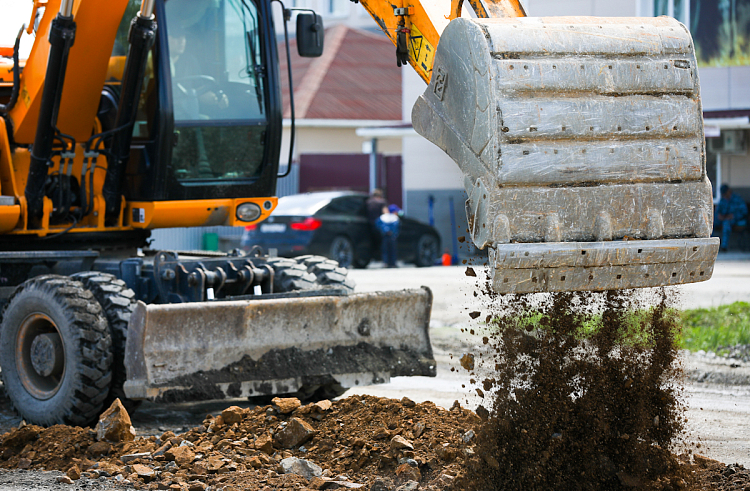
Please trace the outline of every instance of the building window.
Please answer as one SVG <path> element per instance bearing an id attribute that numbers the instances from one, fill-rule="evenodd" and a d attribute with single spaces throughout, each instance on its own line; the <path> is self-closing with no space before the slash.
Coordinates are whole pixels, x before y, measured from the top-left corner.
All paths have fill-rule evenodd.
<path id="1" fill-rule="evenodd" d="M 689 26 L 690 12 L 690 0 L 653 0 L 654 5 L 653 14 L 655 16 L 659 16 L 664 15 L 676 18 L 678 20 L 684 24 Z"/>
<path id="2" fill-rule="evenodd" d="M 665 15 L 672 16 L 687 26 L 690 30 L 695 42 L 696 55 L 700 66 L 733 66 L 750 65 L 750 36 L 746 33 L 750 32 L 750 0 L 641 0 L 639 4 L 641 15 Z"/>

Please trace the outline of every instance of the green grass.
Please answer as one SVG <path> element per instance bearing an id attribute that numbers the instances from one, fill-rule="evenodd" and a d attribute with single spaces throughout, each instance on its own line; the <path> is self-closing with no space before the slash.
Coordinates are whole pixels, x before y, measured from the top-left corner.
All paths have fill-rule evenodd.
<path id="1" fill-rule="evenodd" d="M 750 344 L 750 302 L 736 302 L 731 304 L 708 309 L 690 309 L 682 312 L 683 328 L 681 343 L 682 347 L 694 351 L 700 350 L 717 351 L 720 347 L 740 344 Z"/>

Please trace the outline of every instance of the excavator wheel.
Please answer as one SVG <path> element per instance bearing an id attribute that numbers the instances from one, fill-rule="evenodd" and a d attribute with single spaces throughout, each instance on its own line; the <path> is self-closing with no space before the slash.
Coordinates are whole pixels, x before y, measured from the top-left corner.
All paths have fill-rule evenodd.
<path id="1" fill-rule="evenodd" d="M 341 266 L 335 261 L 322 256 L 308 255 L 295 258 L 297 263 L 305 266 L 308 272 L 315 275 L 317 284 L 327 287 L 331 287 L 345 290 L 350 293 L 354 291 L 355 285 L 354 280 L 348 277 L 348 270 Z"/>
<path id="2" fill-rule="evenodd" d="M 284 293 L 293 291 L 315 289 L 316 287 L 316 276 L 308 272 L 306 266 L 298 264 L 294 259 L 275 257 L 267 259 L 267 264 L 273 268 L 274 272 L 274 276 L 273 289 L 274 293 Z"/>
<path id="3" fill-rule="evenodd" d="M 91 271 L 72 275 L 73 279 L 80 281 L 94 296 L 101 306 L 108 322 L 112 345 L 113 358 L 112 367 L 112 382 L 105 406 L 109 405 L 118 397 L 130 415 L 140 406 L 141 401 L 129 399 L 125 396 L 123 386 L 127 378 L 124 363 L 124 355 L 130 317 L 136 302 L 134 292 L 128 288 L 125 282 L 108 273 Z"/>
<path id="4" fill-rule="evenodd" d="M 27 281 L 17 288 L 5 308 L 0 326 L 0 358 L 2 366 L 2 378 L 6 392 L 17 412 L 28 422 L 46 426 L 61 424 L 84 426 L 94 423 L 104 408 L 112 378 L 111 338 L 103 311 L 93 294 L 79 281 L 64 276 L 44 275 Z"/>

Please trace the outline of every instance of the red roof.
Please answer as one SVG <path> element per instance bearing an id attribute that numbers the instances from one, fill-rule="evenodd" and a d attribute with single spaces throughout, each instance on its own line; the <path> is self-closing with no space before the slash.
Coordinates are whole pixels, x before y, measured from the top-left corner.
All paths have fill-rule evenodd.
<path id="1" fill-rule="evenodd" d="M 323 55 L 318 58 L 302 58 L 298 56 L 295 41 L 290 41 L 294 86 L 296 119 L 401 120 L 401 69 L 396 66 L 395 47 L 385 35 L 350 28 L 344 25 L 339 25 L 326 30 Z M 290 117 L 288 94 L 288 81 L 286 57 L 283 41 L 279 45 L 280 73 L 285 118 Z"/>

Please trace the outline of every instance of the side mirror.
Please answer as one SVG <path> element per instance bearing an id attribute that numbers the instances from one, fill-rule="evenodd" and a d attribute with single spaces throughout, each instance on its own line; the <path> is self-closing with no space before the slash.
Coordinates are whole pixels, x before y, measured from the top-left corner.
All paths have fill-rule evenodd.
<path id="1" fill-rule="evenodd" d="M 304 13 L 300 12 L 297 16 L 296 34 L 298 54 L 302 57 L 318 57 L 322 55 L 324 43 L 324 31 L 322 17 L 314 13 Z"/>

